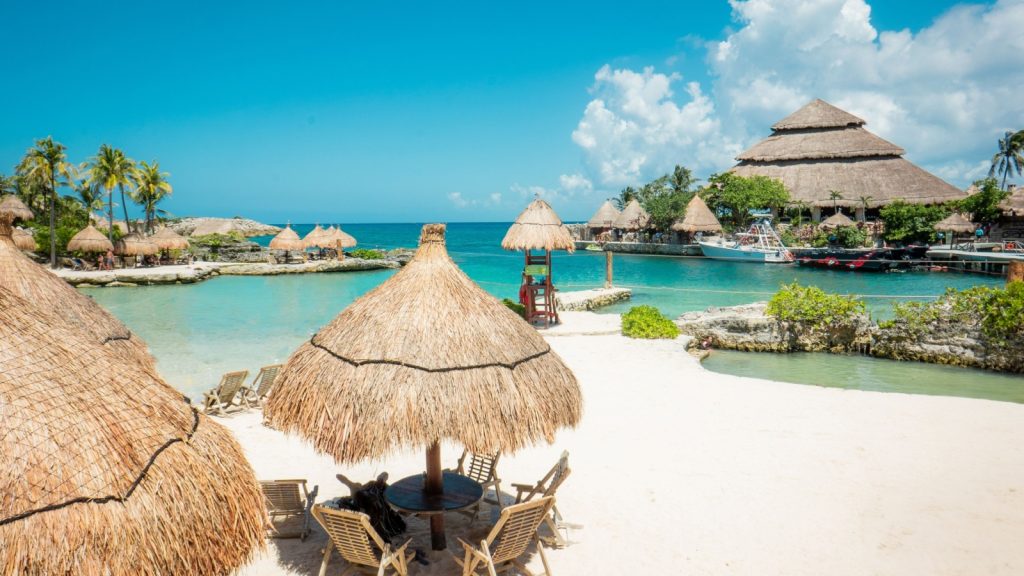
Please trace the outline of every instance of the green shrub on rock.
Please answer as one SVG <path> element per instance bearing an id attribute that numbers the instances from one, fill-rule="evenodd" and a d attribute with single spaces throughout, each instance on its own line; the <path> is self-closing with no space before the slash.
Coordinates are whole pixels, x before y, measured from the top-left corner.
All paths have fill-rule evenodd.
<path id="1" fill-rule="evenodd" d="M 864 302 L 852 296 L 829 294 L 814 286 L 803 286 L 796 282 L 781 287 L 781 289 L 770 299 L 765 312 L 783 321 L 804 323 L 813 327 L 822 328 L 835 324 L 852 322 L 856 317 L 865 313 L 866 307 Z"/>
<path id="2" fill-rule="evenodd" d="M 382 259 L 386 256 L 382 251 L 373 249 L 363 249 L 361 248 L 350 251 L 349 254 L 351 257 L 369 260 L 375 260 Z"/>
<path id="3" fill-rule="evenodd" d="M 679 329 L 672 320 L 663 315 L 659 310 L 652 306 L 643 305 L 634 307 L 622 315 L 622 334 L 630 338 L 653 339 L 674 339 L 680 334 Z"/>

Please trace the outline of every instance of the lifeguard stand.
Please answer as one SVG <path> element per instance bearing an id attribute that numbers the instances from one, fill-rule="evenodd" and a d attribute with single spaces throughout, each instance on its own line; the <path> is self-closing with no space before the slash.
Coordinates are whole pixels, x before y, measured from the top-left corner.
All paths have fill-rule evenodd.
<path id="1" fill-rule="evenodd" d="M 520 302 L 525 308 L 526 320 L 531 323 L 544 322 L 546 327 L 553 323 L 557 324 L 559 320 L 555 300 L 555 290 L 552 279 L 551 270 L 551 252 L 546 250 L 541 254 L 534 254 L 528 249 L 525 253 L 525 263 L 520 291 Z"/>

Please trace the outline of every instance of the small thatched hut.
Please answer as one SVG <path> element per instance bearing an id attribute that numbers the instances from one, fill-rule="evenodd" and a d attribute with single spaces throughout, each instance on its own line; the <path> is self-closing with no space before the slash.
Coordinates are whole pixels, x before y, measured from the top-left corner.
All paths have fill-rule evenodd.
<path id="1" fill-rule="evenodd" d="M 693 234 L 699 232 L 704 233 L 708 232 L 713 233 L 722 231 L 722 227 L 719 221 L 708 207 L 701 197 L 695 194 L 687 205 L 683 219 L 673 223 L 671 228 L 675 231 Z"/>
<path id="2" fill-rule="evenodd" d="M 156 254 L 161 250 L 156 243 L 135 233 L 125 235 L 115 243 L 115 253 L 121 256 L 147 256 Z"/>
<path id="3" fill-rule="evenodd" d="M 88 226 L 74 235 L 69 241 L 67 248 L 68 251 L 75 251 L 89 253 L 100 253 L 115 249 L 109 239 L 90 224 Z"/>
<path id="4" fill-rule="evenodd" d="M 285 229 L 281 230 L 271 241 L 269 245 L 270 249 L 276 249 L 288 251 L 295 250 L 304 250 L 305 244 L 295 231 L 290 228 L 290 224 L 288 224 Z"/>
<path id="5" fill-rule="evenodd" d="M 34 251 L 38 249 L 38 246 L 34 238 L 33 234 L 20 228 L 13 228 L 12 238 L 14 243 L 19 249 L 27 251 Z"/>
<path id="6" fill-rule="evenodd" d="M 600 230 L 607 230 L 612 228 L 614 223 L 621 213 L 612 203 L 610 200 L 606 200 L 594 214 L 587 224 L 588 228 Z"/>
<path id="7" fill-rule="evenodd" d="M 837 212 L 820 223 L 820 227 L 827 229 L 831 229 L 843 227 L 856 226 L 855 222 L 841 212 Z"/>
<path id="8" fill-rule="evenodd" d="M 575 376 L 539 334 L 512 311 L 473 282 L 453 262 L 445 249 L 444 224 L 424 225 L 419 247 L 412 261 L 379 286 L 360 298 L 291 355 L 265 408 L 265 418 L 272 427 L 307 438 L 317 450 L 331 455 L 340 464 L 386 456 L 406 447 L 427 448 L 427 491 L 437 494 L 441 491 L 440 440 L 452 440 L 475 452 L 513 452 L 539 441 L 552 442 L 558 428 L 576 426 L 582 414 L 582 396 Z M 439 545 L 437 529 L 433 530 L 435 549 Z"/>
<path id="9" fill-rule="evenodd" d="M 904 150 L 864 129 L 865 121 L 822 100 L 816 99 L 772 126 L 773 134 L 738 156 L 739 163 L 729 171 L 744 177 L 759 175 L 780 180 L 787 188 L 794 202 L 806 202 L 817 215 L 822 207 L 835 205 L 858 208 L 858 218 L 866 200 L 868 208 L 877 208 L 899 200 L 919 204 L 937 204 L 965 197 L 964 192 L 902 158 Z M 830 198 L 833 191 L 839 192 L 843 198 L 836 200 Z"/>
<path id="10" fill-rule="evenodd" d="M 58 277 L 27 258 L 14 244 L 11 225 L 4 218 L 0 219 L 0 286 L 44 309 L 60 311 L 63 322 L 75 329 L 89 334 L 91 341 L 111 350 L 114 355 L 155 370 L 155 364 L 144 342 L 112 315 L 89 298 Z"/>
<path id="11" fill-rule="evenodd" d="M 163 227 L 149 238 L 160 250 L 184 250 L 189 248 L 189 241 L 169 227 Z"/>
<path id="12" fill-rule="evenodd" d="M 18 197 L 12 194 L 8 194 L 0 198 L 0 217 L 7 217 L 10 221 L 19 220 L 29 220 L 33 218 L 33 214 Z"/>
<path id="13" fill-rule="evenodd" d="M 649 215 L 640 204 L 638 200 L 634 199 L 629 202 L 616 219 L 613 224 L 613 228 L 631 231 L 636 231 L 648 228 L 650 220 Z"/>
<path id="14" fill-rule="evenodd" d="M 972 233 L 977 229 L 977 225 L 973 223 L 963 215 L 956 212 L 938 222 L 933 226 L 934 230 L 942 232 L 965 233 Z"/>
<path id="15" fill-rule="evenodd" d="M 225 429 L 198 413 L 183 396 L 164 382 L 152 369 L 119 359 L 78 332 L 64 328 L 60 313 L 35 306 L 0 287 L 0 406 L 7 407 L 0 421 L 0 564 L 10 574 L 183 575 L 227 574 L 241 565 L 263 544 L 265 511 L 261 490 L 239 446 Z"/>
<path id="16" fill-rule="evenodd" d="M 999 208 L 1010 215 L 1019 216 L 1024 215 L 1024 186 L 1011 187 L 1010 195 L 999 204 Z"/>

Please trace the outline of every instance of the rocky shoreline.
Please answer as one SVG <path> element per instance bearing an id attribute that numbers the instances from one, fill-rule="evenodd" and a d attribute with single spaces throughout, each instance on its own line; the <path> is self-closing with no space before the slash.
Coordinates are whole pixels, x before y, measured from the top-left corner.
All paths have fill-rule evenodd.
<path id="1" fill-rule="evenodd" d="M 675 320 L 682 333 L 692 336 L 691 346 L 699 347 L 705 340 L 713 347 L 732 350 L 781 353 L 806 352 L 858 353 L 886 359 L 918 361 L 1024 374 L 1024 341 L 991 339 L 983 333 L 980 323 L 962 322 L 940 317 L 919 326 L 898 320 L 876 324 L 865 315 L 859 315 L 849 322 L 836 323 L 820 328 L 797 322 L 785 322 L 766 314 L 766 302 L 759 303 L 730 307 L 712 307 L 702 312 L 685 313 Z"/>
<path id="2" fill-rule="evenodd" d="M 187 217 L 168 222 L 167 226 L 182 236 L 190 236 L 198 229 L 201 235 L 213 233 L 224 234 L 235 231 L 245 237 L 273 235 L 281 231 L 279 227 L 240 217 L 232 218 Z"/>

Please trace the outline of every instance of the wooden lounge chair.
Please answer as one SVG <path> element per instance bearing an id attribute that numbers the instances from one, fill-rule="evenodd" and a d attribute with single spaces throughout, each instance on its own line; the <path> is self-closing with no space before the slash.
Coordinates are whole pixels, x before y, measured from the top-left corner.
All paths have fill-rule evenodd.
<path id="1" fill-rule="evenodd" d="M 481 485 L 484 490 L 484 501 L 497 505 L 500 511 L 503 504 L 501 500 L 500 481 L 497 475 L 497 464 L 500 458 L 500 452 L 492 454 L 483 454 L 471 453 L 465 450 L 457 461 L 456 473 L 468 477 Z M 462 511 L 475 519 L 479 512 L 480 505 L 479 503 L 470 510 Z M 486 492 L 489 486 L 495 490 L 495 496 L 493 500 L 486 498 Z"/>
<path id="2" fill-rule="evenodd" d="M 310 531 L 310 515 L 319 488 L 315 485 L 311 492 L 307 490 L 307 481 L 303 479 L 282 479 L 280 480 L 260 481 L 268 513 L 272 522 L 278 517 L 286 517 L 303 516 L 303 522 L 302 529 L 297 532 L 288 532 L 284 533 L 274 530 L 272 536 L 278 538 L 292 538 L 297 537 L 304 541 Z"/>
<path id="3" fill-rule="evenodd" d="M 539 481 L 534 485 L 512 483 L 517 492 L 515 503 L 528 502 L 537 497 L 553 497 L 560 486 L 571 473 L 568 463 L 569 452 L 564 451 L 554 467 Z M 563 548 L 567 543 L 566 539 L 562 537 L 560 530 L 577 529 L 582 528 L 582 525 L 565 523 L 556 506 L 552 505 L 550 514 L 544 519 L 544 523 L 552 530 L 553 537 L 543 539 L 553 548 Z"/>
<path id="4" fill-rule="evenodd" d="M 278 374 L 283 365 L 280 364 L 262 367 L 253 382 L 250 386 L 245 386 L 241 389 L 242 399 L 249 407 L 259 406 L 265 400 L 271 391 L 276 380 Z"/>
<path id="5" fill-rule="evenodd" d="M 204 402 L 203 411 L 207 414 L 215 413 L 219 415 L 226 415 L 229 407 L 236 406 L 235 401 L 236 397 L 243 386 L 248 371 L 238 371 L 224 374 L 219 385 L 211 391 L 204 393 Z"/>
<path id="6" fill-rule="evenodd" d="M 465 551 L 464 559 L 454 559 L 463 569 L 462 576 L 478 576 L 482 572 L 494 576 L 498 573 L 516 569 L 528 576 L 539 576 L 530 571 L 518 558 L 526 552 L 529 545 L 535 542 L 545 570 L 543 575 L 551 576 L 550 569 L 537 533 L 540 523 L 550 514 L 550 510 L 554 503 L 554 497 L 542 497 L 529 502 L 511 505 L 503 509 L 499 519 L 487 537 L 480 544 L 479 549 L 459 539 Z"/>
<path id="7" fill-rule="evenodd" d="M 339 510 L 318 505 L 313 508 L 313 515 L 329 534 L 329 541 L 325 549 L 319 576 L 325 576 L 332 552 L 335 548 L 349 566 L 342 572 L 342 576 L 359 573 L 383 576 L 388 573 L 389 568 L 398 576 L 407 576 L 409 563 L 414 556 L 413 552 L 405 553 L 411 539 L 393 551 L 391 545 L 384 542 L 371 525 L 368 516 L 364 513 L 347 510 Z"/>

